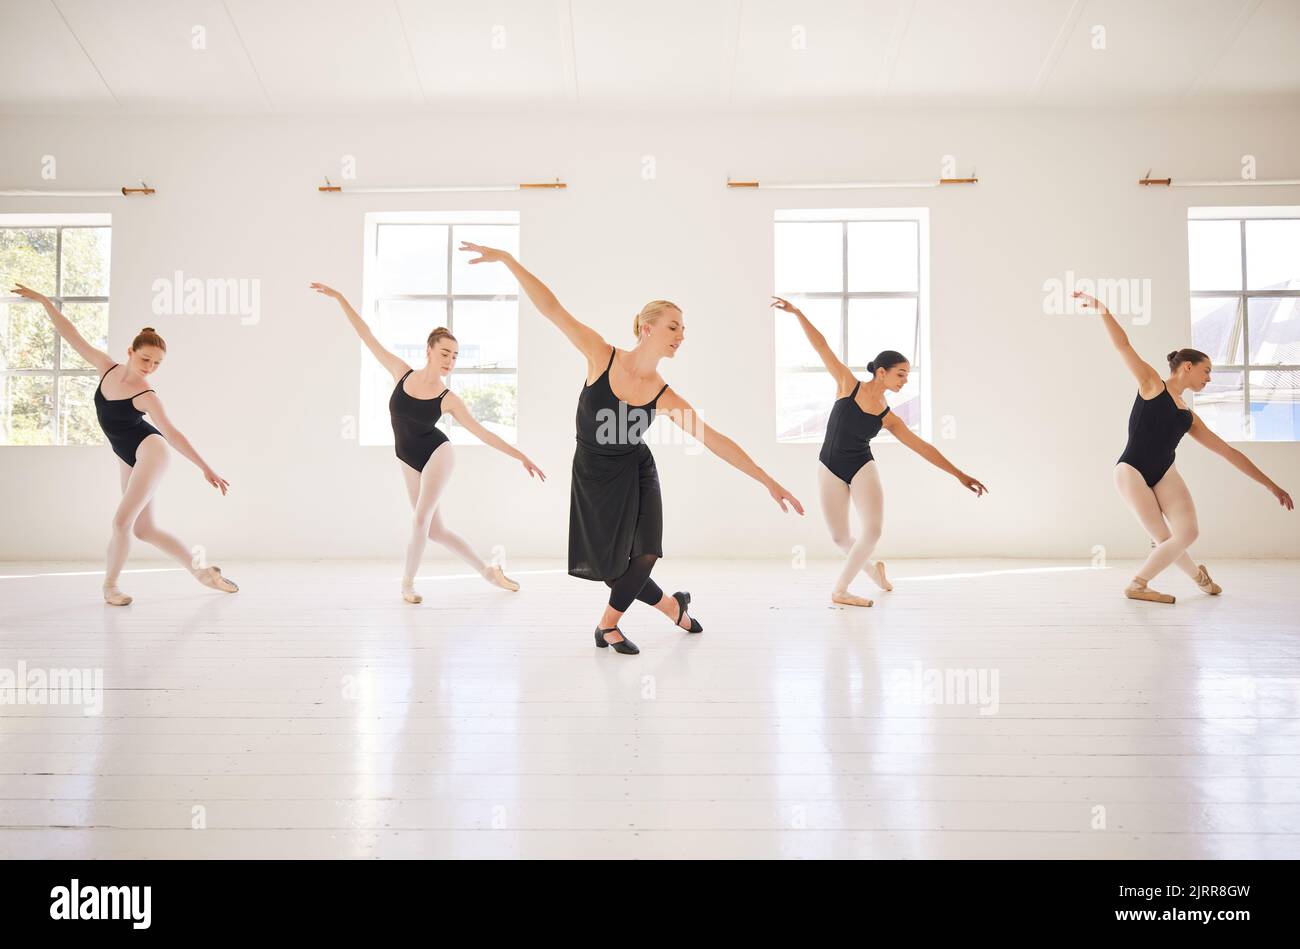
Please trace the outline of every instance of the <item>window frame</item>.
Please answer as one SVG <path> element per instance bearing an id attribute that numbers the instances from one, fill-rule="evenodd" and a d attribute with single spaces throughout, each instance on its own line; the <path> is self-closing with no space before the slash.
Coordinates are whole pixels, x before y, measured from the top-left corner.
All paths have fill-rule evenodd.
<path id="1" fill-rule="evenodd" d="M 111 327 L 111 286 L 112 254 L 110 249 L 108 265 L 109 293 L 101 296 L 63 295 L 63 231 L 68 230 L 108 228 L 111 236 L 112 222 L 110 213 L 4 213 L 0 214 L 0 231 L 56 230 L 54 281 L 55 293 L 46 296 L 62 312 L 66 303 L 101 303 L 107 308 L 106 336 Z M 62 364 L 64 342 L 52 325 L 50 329 L 55 338 L 52 369 L 29 369 L 0 368 L 0 385 L 7 389 L 6 380 L 10 377 L 52 377 L 52 405 L 51 423 L 53 429 L 51 441 L 44 445 L 17 445 L 8 440 L 8 417 L 3 420 L 5 427 L 5 447 L 13 448 L 34 447 L 87 447 L 80 444 L 68 445 L 61 421 L 61 380 L 66 377 L 100 377 L 97 369 L 64 368 Z M 23 297 L 9 294 L 7 288 L 0 288 L 0 304 L 32 304 Z"/>
<path id="2" fill-rule="evenodd" d="M 932 436 L 931 384 L 929 368 L 929 209 L 912 207 L 882 207 L 878 208 L 825 208 L 775 209 L 773 220 L 773 233 L 775 245 L 775 227 L 781 224 L 836 223 L 841 224 L 841 289 L 836 291 L 791 292 L 784 297 L 796 303 L 801 300 L 840 300 L 840 335 L 843 350 L 835 354 L 856 375 L 868 374 L 866 364 L 856 365 L 848 362 L 850 301 L 856 299 L 910 299 L 916 301 L 916 327 L 913 352 L 908 356 L 911 367 L 920 371 L 920 390 L 918 396 L 919 436 L 928 441 Z M 917 227 L 917 289 L 913 291 L 849 291 L 849 223 L 911 223 Z M 825 373 L 825 367 L 784 367 L 776 366 L 777 379 L 783 374 Z M 896 438 L 885 429 L 872 442 L 897 442 Z M 777 444 L 810 444 L 809 440 L 782 440 L 778 435 Z M 772 261 L 775 268 L 775 247 Z"/>
<path id="3" fill-rule="evenodd" d="M 455 335 L 454 312 L 455 300 L 476 302 L 515 301 L 517 327 L 520 291 L 487 293 L 454 293 L 452 278 L 455 254 L 459 253 L 454 235 L 456 226 L 515 226 L 522 233 L 521 212 L 513 209 L 478 209 L 474 210 L 372 211 L 364 214 L 363 283 L 362 317 L 375 329 L 380 325 L 380 304 L 389 301 L 404 302 L 441 301 L 445 303 L 445 326 Z M 379 280 L 378 261 L 380 228 L 390 226 L 446 226 L 448 230 L 446 269 L 446 294 L 381 294 L 377 292 Z M 455 373 L 470 375 L 503 375 L 516 377 L 516 394 L 520 370 L 518 346 L 513 367 L 457 367 Z M 364 447 L 392 447 L 391 434 L 380 442 L 363 442 L 358 428 L 358 443 Z M 472 438 L 464 442 L 456 441 L 457 448 L 483 444 Z M 361 398 L 365 398 L 365 362 L 362 363 Z M 514 440 L 506 439 L 510 444 L 518 444 L 519 432 L 516 424 Z M 447 428 L 461 428 L 447 415 Z"/>
<path id="4" fill-rule="evenodd" d="M 1215 371 L 1242 372 L 1242 431 L 1247 436 L 1243 439 L 1232 437 L 1227 441 L 1245 443 L 1257 443 L 1250 407 L 1250 372 L 1265 370 L 1300 370 L 1300 364 L 1253 364 L 1250 359 L 1249 300 L 1253 298 L 1271 299 L 1284 298 L 1300 298 L 1300 290 L 1250 290 L 1248 281 L 1246 227 L 1247 221 L 1300 220 L 1300 207 L 1188 207 L 1187 225 L 1197 221 L 1234 221 L 1238 226 L 1238 244 L 1241 285 L 1239 290 L 1192 290 L 1190 237 L 1187 251 L 1189 301 L 1202 298 L 1236 298 L 1236 311 L 1234 328 L 1229 340 L 1229 352 L 1233 352 L 1233 344 L 1240 339 L 1243 361 L 1239 363 L 1215 363 Z M 1282 440 L 1270 439 L 1266 441 L 1294 442 L 1298 439 Z"/>

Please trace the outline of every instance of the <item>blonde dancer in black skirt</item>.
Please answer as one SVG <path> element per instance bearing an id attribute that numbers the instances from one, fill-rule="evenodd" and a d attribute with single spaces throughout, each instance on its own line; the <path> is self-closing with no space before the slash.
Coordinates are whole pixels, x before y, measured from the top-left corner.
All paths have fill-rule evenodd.
<path id="1" fill-rule="evenodd" d="M 686 612 L 691 596 L 683 591 L 667 596 L 649 576 L 656 560 L 662 556 L 662 503 L 655 461 L 642 437 L 659 407 L 677 425 L 701 441 L 710 451 L 762 484 L 784 512 L 788 501 L 801 516 L 802 504 L 762 469 L 737 444 L 699 419 L 691 405 L 664 383 L 657 370 L 660 359 L 674 357 L 685 337 L 681 309 L 664 300 L 650 302 L 634 319 L 635 348 L 620 351 L 564 309 L 551 291 L 507 252 L 463 241 L 460 249 L 478 254 L 469 263 L 499 262 L 506 265 L 539 312 L 557 326 L 588 360 L 587 383 L 578 399 L 577 442 L 572 475 L 568 574 L 579 578 L 606 582 L 612 591 L 594 635 L 595 645 L 629 655 L 640 652 L 617 625 L 635 598 L 656 608 L 681 628 L 692 633 L 702 632 L 702 626 Z"/>

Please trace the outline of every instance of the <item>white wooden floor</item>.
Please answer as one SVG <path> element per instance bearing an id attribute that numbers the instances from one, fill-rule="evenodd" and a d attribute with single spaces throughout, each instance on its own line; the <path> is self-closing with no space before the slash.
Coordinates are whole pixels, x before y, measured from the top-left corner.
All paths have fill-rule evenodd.
<path id="1" fill-rule="evenodd" d="M 1300 857 L 1300 649 L 1296 605 L 1300 563 L 1258 561 L 1210 562 L 1224 595 L 1208 599 L 1172 569 L 1158 586 L 1180 597 L 1176 607 L 1132 602 L 1119 595 L 1132 564 L 1102 570 L 1058 562 L 892 562 L 896 590 L 868 610 L 832 607 L 826 594 L 834 565 L 665 560 L 655 572 L 665 590 L 690 589 L 705 634 L 690 637 L 638 603 L 623 626 L 643 651 L 632 658 L 593 648 L 592 632 L 606 588 L 566 577 L 558 563 L 512 563 L 521 593 L 502 592 L 444 562 L 427 567 L 422 607 L 400 601 L 394 563 L 223 563 L 244 590 L 230 597 L 203 590 L 177 570 L 126 573 L 122 585 L 136 604 L 110 609 L 98 597 L 97 565 L 0 564 L 0 669 L 102 668 L 103 714 L 68 705 L 0 704 L 0 857 Z M 984 696 L 904 692 L 903 685 L 949 669 L 986 674 Z"/>

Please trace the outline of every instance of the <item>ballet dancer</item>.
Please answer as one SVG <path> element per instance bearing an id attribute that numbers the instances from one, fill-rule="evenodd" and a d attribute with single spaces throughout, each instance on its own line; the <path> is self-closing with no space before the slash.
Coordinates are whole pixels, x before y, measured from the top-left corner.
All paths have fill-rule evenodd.
<path id="1" fill-rule="evenodd" d="M 679 591 L 668 597 L 649 576 L 657 559 L 662 557 L 662 500 L 654 457 L 642 438 L 659 408 L 678 426 L 700 440 L 711 452 L 760 483 L 785 512 L 787 500 L 801 516 L 802 504 L 757 465 L 737 444 L 699 419 L 691 405 L 664 383 L 657 369 L 661 359 L 674 357 L 685 337 L 682 310 L 666 300 L 651 301 L 634 318 L 633 331 L 638 343 L 630 350 L 619 350 L 568 312 L 551 291 L 506 251 L 463 241 L 459 249 L 477 254 L 469 263 L 501 262 L 509 269 L 539 312 L 558 327 L 587 360 L 587 382 L 579 396 L 576 422 L 577 440 L 572 472 L 568 562 L 569 575 L 605 583 L 612 592 L 594 633 L 595 646 L 631 655 L 640 651 L 620 630 L 619 621 L 635 599 L 654 607 L 688 633 L 702 633 L 703 627 L 687 612 L 691 594 Z M 618 396 L 615 390 L 627 392 L 627 399 Z"/>
<path id="2" fill-rule="evenodd" d="M 861 570 L 881 591 L 893 590 L 883 561 L 868 563 L 881 534 L 883 519 L 883 490 L 869 443 L 883 428 L 895 436 L 900 442 L 955 478 L 978 497 L 988 491 L 983 484 L 955 467 L 934 446 L 914 434 L 886 404 L 885 391 L 898 392 L 907 382 L 910 363 L 899 352 L 883 350 L 867 367 L 872 379 L 864 385 L 834 353 L 826 340 L 798 308 L 783 298 L 775 297 L 771 307 L 793 314 L 837 385 L 837 397 L 828 418 L 823 444 L 819 454 L 818 477 L 823 512 L 834 543 L 848 555 L 831 592 L 833 603 L 870 608 L 874 601 L 848 592 L 850 584 Z M 850 499 L 859 514 L 859 536 L 852 538 L 849 522 Z"/>
<path id="3" fill-rule="evenodd" d="M 161 529 L 154 521 L 153 497 L 169 464 L 168 444 L 199 467 L 206 481 L 225 495 L 230 484 L 215 473 L 167 415 L 155 390 L 147 387 L 147 378 L 160 367 L 166 354 L 166 344 L 152 327 L 144 327 L 131 343 L 125 364 L 117 364 L 108 354 L 90 345 L 75 327 L 46 296 L 21 284 L 10 292 L 43 305 L 58 335 L 101 374 L 94 401 L 98 421 L 114 453 L 118 456 L 122 497 L 112 520 L 112 534 L 107 550 L 103 597 L 112 606 L 128 606 L 134 598 L 121 592 L 117 584 L 134 535 L 176 560 L 205 587 L 233 594 L 239 588 L 215 566 L 196 566 L 191 550 L 175 536 Z M 143 420 L 146 413 L 157 426 Z"/>
<path id="4" fill-rule="evenodd" d="M 461 398 L 442 383 L 454 370 L 459 344 L 447 328 L 434 328 L 427 341 L 425 366 L 416 372 L 407 363 L 381 345 L 369 327 L 340 292 L 320 283 L 312 283 L 310 288 L 337 301 L 356 333 L 382 366 L 392 374 L 396 384 L 388 403 L 396 453 L 414 513 L 401 588 L 402 599 L 411 604 L 422 603 L 422 596 L 414 590 L 414 582 L 427 540 L 433 540 L 467 561 L 487 582 L 510 591 L 519 591 L 519 584 L 505 575 L 501 566 L 484 562 L 463 538 L 449 529 L 443 521 L 440 500 L 451 476 L 455 456 L 447 435 L 435 425 L 444 411 L 482 442 L 519 461 L 529 475 L 545 481 L 545 475 L 525 454 L 479 424 Z"/>
<path id="5" fill-rule="evenodd" d="M 1187 348 L 1168 353 L 1169 376 L 1165 379 L 1135 352 L 1126 334 L 1105 305 L 1091 295 L 1075 291 L 1082 310 L 1099 313 L 1111 341 L 1138 382 L 1138 391 L 1129 417 L 1127 445 L 1116 464 L 1114 476 L 1117 489 L 1156 545 L 1124 591 L 1128 598 L 1173 605 L 1176 597 L 1150 589 L 1147 584 L 1172 563 L 1177 565 L 1205 594 L 1218 595 L 1222 588 L 1212 580 L 1204 564 L 1196 565 L 1187 550 L 1198 536 L 1198 524 L 1192 496 L 1174 464 L 1176 447 L 1186 433 L 1254 480 L 1265 486 L 1288 511 L 1294 509 L 1290 495 L 1261 472 L 1245 455 L 1222 440 L 1182 401 L 1185 391 L 1200 392 L 1211 380 L 1211 361 L 1205 353 Z"/>

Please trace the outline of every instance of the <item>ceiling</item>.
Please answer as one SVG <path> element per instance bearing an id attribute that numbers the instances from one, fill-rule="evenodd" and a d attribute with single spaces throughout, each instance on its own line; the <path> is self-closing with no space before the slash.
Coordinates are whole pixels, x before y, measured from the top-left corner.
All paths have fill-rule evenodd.
<path id="1" fill-rule="evenodd" d="M 1300 0 L 545 0 L 0 0 L 0 113 L 164 114 L 625 108 L 711 110 L 788 109 L 907 105 L 1169 105 L 1267 99 L 1300 100 Z"/>

